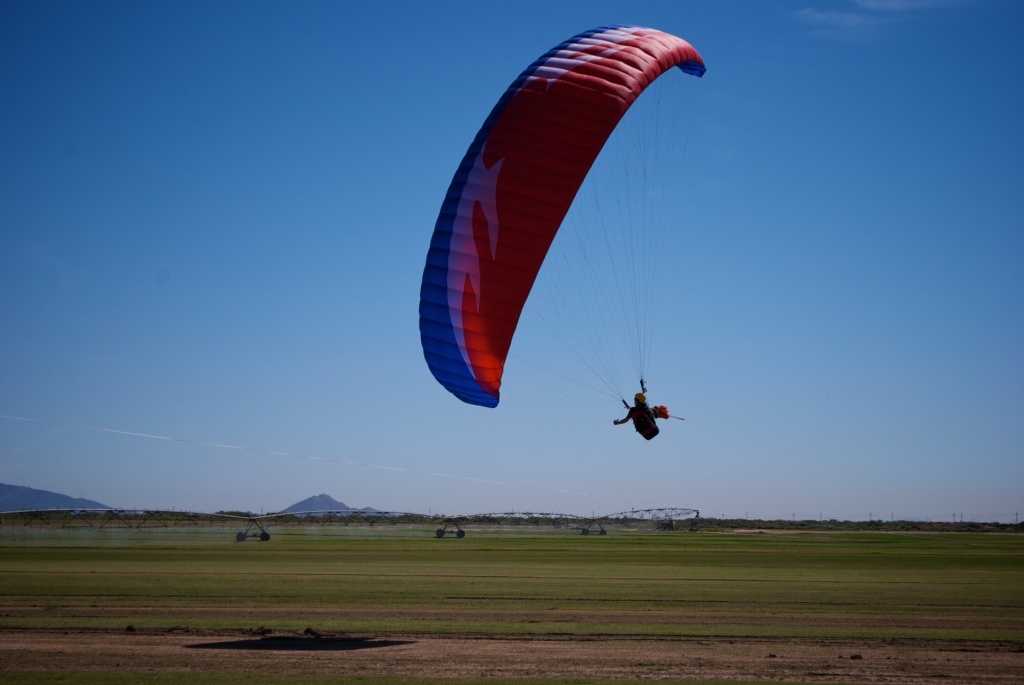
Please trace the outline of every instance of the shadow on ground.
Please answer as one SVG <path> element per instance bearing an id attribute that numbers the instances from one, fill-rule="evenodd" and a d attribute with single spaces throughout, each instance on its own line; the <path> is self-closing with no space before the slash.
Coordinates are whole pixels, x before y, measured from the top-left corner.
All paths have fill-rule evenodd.
<path id="1" fill-rule="evenodd" d="M 406 640 L 389 640 L 365 638 L 276 636 L 272 637 L 252 638 L 186 645 L 190 649 L 248 650 L 259 651 L 349 651 L 397 646 L 413 643 Z"/>

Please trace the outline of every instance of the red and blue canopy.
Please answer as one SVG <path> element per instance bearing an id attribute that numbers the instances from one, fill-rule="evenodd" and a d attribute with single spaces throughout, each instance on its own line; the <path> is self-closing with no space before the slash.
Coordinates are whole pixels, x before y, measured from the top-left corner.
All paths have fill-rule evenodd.
<path id="1" fill-rule="evenodd" d="M 674 66 L 699 78 L 706 71 L 699 53 L 684 40 L 657 30 L 631 26 L 608 26 L 581 33 L 547 52 L 520 75 L 501 97 L 471 144 L 452 180 L 435 225 L 421 287 L 420 328 L 423 352 L 431 372 L 444 387 L 465 402 L 490 407 L 497 405 L 505 360 L 524 304 L 552 241 L 593 162 L 623 114 L 652 81 Z"/>

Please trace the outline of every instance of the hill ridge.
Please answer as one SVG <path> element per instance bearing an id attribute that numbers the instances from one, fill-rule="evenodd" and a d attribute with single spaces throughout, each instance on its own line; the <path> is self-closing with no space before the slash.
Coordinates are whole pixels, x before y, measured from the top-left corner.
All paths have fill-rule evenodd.
<path id="1" fill-rule="evenodd" d="M 108 505 L 84 498 L 76 498 L 50 491 L 21 486 L 0 483 L 0 511 L 10 511 L 48 509 L 111 509 Z"/>

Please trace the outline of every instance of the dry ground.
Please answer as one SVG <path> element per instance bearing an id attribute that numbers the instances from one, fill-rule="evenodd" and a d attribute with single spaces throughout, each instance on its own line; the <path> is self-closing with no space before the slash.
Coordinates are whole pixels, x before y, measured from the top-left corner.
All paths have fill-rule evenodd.
<path id="1" fill-rule="evenodd" d="M 723 679 L 829 683 L 947 683 L 951 685 L 1024 684 L 1024 644 L 986 641 L 673 638 L 563 638 L 505 637 L 485 638 L 411 635 L 353 636 L 221 633 L 102 631 L 0 631 L 0 671 L 50 671 L 103 670 L 154 672 L 247 672 L 271 676 L 326 675 L 391 675 L 416 677 L 553 677 L 645 679 Z"/>

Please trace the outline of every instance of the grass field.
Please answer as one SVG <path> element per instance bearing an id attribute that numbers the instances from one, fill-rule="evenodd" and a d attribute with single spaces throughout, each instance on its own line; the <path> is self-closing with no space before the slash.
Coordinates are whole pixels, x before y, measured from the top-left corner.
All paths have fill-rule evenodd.
<path id="1" fill-rule="evenodd" d="M 905 682 L 1024 683 L 1024 536 L 999 534 L 760 534 L 611 531 L 605 536 L 582 536 L 563 531 L 471 531 L 465 539 L 436 539 L 428 529 L 293 529 L 275 532 L 271 541 L 236 543 L 228 530 L 70 530 L 0 528 L 0 635 L 5 646 L 0 668 L 6 682 L 114 682 L 115 673 L 128 672 L 152 682 L 235 682 L 261 674 L 260 682 L 324 682 L 328 676 L 347 682 L 606 683 L 649 678 L 677 682 Z M 53 659 L 53 651 L 68 653 L 69 659 Z M 54 650 L 38 647 L 48 639 Z"/>

